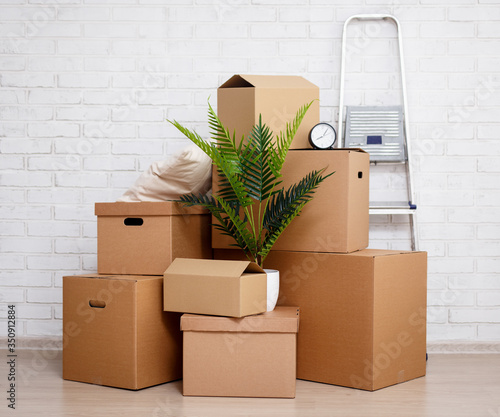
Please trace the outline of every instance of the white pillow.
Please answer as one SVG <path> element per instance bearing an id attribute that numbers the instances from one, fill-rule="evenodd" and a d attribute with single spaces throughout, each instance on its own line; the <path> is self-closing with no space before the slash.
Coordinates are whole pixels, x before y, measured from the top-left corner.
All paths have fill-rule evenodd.
<path id="1" fill-rule="evenodd" d="M 163 161 L 155 162 L 141 175 L 130 189 L 126 191 L 118 201 L 124 202 L 155 201 L 178 200 L 181 195 L 192 193 L 198 194 L 200 193 L 205 194 L 210 190 L 211 186 L 212 161 L 204 152 L 193 144 L 185 148 L 175 155 Z"/>

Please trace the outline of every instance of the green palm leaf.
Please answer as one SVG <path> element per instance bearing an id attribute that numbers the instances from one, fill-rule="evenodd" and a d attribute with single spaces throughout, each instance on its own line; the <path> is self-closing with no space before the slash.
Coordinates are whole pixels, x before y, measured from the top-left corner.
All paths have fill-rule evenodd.
<path id="1" fill-rule="evenodd" d="M 314 101 L 311 102 L 299 108 L 293 121 L 286 124 L 285 130 L 279 133 L 276 138 L 276 148 L 271 148 L 270 167 L 275 175 L 279 178 L 288 151 L 306 113 Z"/>
<path id="2" fill-rule="evenodd" d="M 255 253 L 257 250 L 257 243 L 255 237 L 247 227 L 248 221 L 246 217 L 241 218 L 240 216 L 239 205 L 231 204 L 226 201 L 222 198 L 216 196 L 214 197 L 222 208 L 224 213 L 227 217 L 227 219 L 232 225 L 229 231 L 232 235 L 237 237 L 236 241 L 240 247 L 244 250 L 245 253 Z"/>
<path id="3" fill-rule="evenodd" d="M 259 122 L 253 128 L 249 136 L 249 142 L 245 145 L 246 157 L 241 160 L 242 171 L 241 175 L 250 196 L 260 202 L 266 200 L 275 186 L 277 178 L 274 174 L 270 167 L 270 149 L 274 148 L 272 133 L 268 127 L 262 123 L 262 118 L 259 116 Z"/>
<path id="4" fill-rule="evenodd" d="M 335 172 L 323 176 L 324 169 L 320 171 L 312 171 L 298 183 L 291 186 L 286 190 L 282 189 L 277 192 L 271 199 L 264 217 L 263 227 L 266 231 L 261 251 L 259 253 L 263 261 L 281 234 L 295 217 L 299 214 L 302 209 L 313 197 L 314 192 L 323 181 Z"/>
<path id="5" fill-rule="evenodd" d="M 253 203 L 252 199 L 248 196 L 245 185 L 241 180 L 239 175 L 241 171 L 238 164 L 235 163 L 230 153 L 228 157 L 216 144 L 207 141 L 202 138 L 197 133 L 186 128 L 181 125 L 176 121 L 169 121 L 169 122 L 207 154 L 212 160 L 214 165 L 216 165 L 222 176 L 227 181 L 233 192 L 234 196 L 234 200 L 238 200 L 243 207 L 249 206 Z"/>
<path id="6" fill-rule="evenodd" d="M 235 133 L 230 134 L 209 104 L 209 126 L 213 142 L 206 141 L 195 132 L 185 128 L 175 121 L 168 121 L 208 155 L 217 169 L 219 176 L 219 191 L 212 196 L 188 194 L 181 197 L 180 202 L 187 205 L 198 205 L 207 208 L 217 222 L 214 227 L 224 234 L 232 237 L 236 241 L 233 245 L 241 248 L 249 260 L 256 261 L 260 266 L 280 235 L 312 197 L 315 189 L 327 178 L 334 173 L 323 175 L 324 170 L 313 171 L 296 184 L 291 186 L 287 190 L 275 188 L 281 184 L 281 170 L 293 139 L 312 102 L 300 108 L 293 121 L 287 124 L 285 130 L 275 137 L 268 127 L 263 123 L 261 117 L 248 136 L 237 143 Z"/>

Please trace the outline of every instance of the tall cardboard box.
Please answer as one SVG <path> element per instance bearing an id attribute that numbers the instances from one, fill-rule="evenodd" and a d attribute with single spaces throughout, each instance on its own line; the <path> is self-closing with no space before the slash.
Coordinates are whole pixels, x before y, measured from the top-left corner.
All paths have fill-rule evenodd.
<path id="1" fill-rule="evenodd" d="M 210 247 L 210 217 L 207 212 L 198 207 L 186 207 L 174 202 L 137 202 L 95 203 L 95 213 L 98 218 L 98 273 L 103 274 L 119 274 L 162 275 L 173 260 L 178 257 L 203 258 L 211 259 L 212 253 Z"/>
<path id="2" fill-rule="evenodd" d="M 280 270 L 281 279 L 279 305 L 298 305 L 301 311 L 301 328 L 298 338 L 298 359 L 297 378 L 372 391 L 422 376 L 426 374 L 426 298 L 427 256 L 425 252 L 407 252 L 369 249 L 347 254 L 272 251 L 266 260 L 266 267 Z M 241 251 L 217 250 L 214 255 L 220 259 L 233 259 L 241 256 Z"/>
<path id="3" fill-rule="evenodd" d="M 299 325 L 299 310 L 295 307 L 277 307 L 274 311 L 238 319 L 186 314 L 181 317 L 181 325 L 184 339 L 183 394 L 187 396 L 271 397 L 288 398 L 295 398 L 296 368 L 296 338 Z"/>
<path id="4" fill-rule="evenodd" d="M 180 331 L 180 314 L 163 312 L 162 305 L 163 276 L 121 276 L 90 274 L 75 276 L 64 276 L 63 281 L 63 379 L 135 390 L 182 378 L 182 335 Z"/>
<path id="5" fill-rule="evenodd" d="M 305 205 L 300 215 L 293 220 L 277 241 L 273 249 L 280 250 L 318 252 L 331 252 L 348 253 L 368 247 L 369 231 L 369 154 L 359 149 L 311 150 L 289 150 L 282 171 L 284 189 L 296 183 L 312 171 L 326 168 L 325 173 L 336 172 L 320 185 L 313 195 L 313 199 Z M 212 232 L 212 248 L 229 248 L 233 240 L 214 228 Z M 214 181 L 219 177 L 213 175 Z M 215 182 L 213 188 L 217 188 Z"/>
<path id="6" fill-rule="evenodd" d="M 218 116 L 231 133 L 236 132 L 236 138 L 246 137 L 253 127 L 259 120 L 259 115 L 262 114 L 262 121 L 276 134 L 284 129 L 287 123 L 293 120 L 299 108 L 315 100 L 306 114 L 292 144 L 292 148 L 310 148 L 308 137 L 310 129 L 319 122 L 319 87 L 299 76 L 253 75 L 234 75 L 218 88 L 217 110 Z"/>
<path id="7" fill-rule="evenodd" d="M 267 308 L 267 276 L 263 269 L 253 262 L 236 260 L 230 261 L 176 258 L 164 273 L 164 310 L 177 312 L 237 317 L 242 317 L 265 312 Z"/>

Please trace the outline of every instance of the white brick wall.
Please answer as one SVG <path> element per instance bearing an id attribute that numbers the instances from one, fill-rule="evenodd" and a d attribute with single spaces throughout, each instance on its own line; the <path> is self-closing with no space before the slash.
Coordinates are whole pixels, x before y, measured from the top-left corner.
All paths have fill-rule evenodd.
<path id="1" fill-rule="evenodd" d="M 499 141 L 500 127 L 500 9 L 494 1 L 469 0 L 388 2 L 367 0 L 187 0 L 183 1 L 133 0 L 18 0 L 1 2 L 0 11 L 0 314 L 4 316 L 7 303 L 18 304 L 19 336 L 61 336 L 61 276 L 96 270 L 96 225 L 93 209 L 94 201 L 113 201 L 152 161 L 161 159 L 187 142 L 163 119 L 175 118 L 206 133 L 206 101 L 209 95 L 215 107 L 217 87 L 234 73 L 299 74 L 321 87 L 321 118 L 335 123 L 338 103 L 340 39 L 343 21 L 354 13 L 391 12 L 401 20 L 403 30 L 419 215 L 420 248 L 429 252 L 429 341 L 500 341 L 500 150 Z M 383 23 L 352 28 L 346 104 L 396 104 L 400 93 L 392 26 Z M 371 246 L 396 249 L 409 247 L 409 231 L 406 216 L 371 217 Z M 400 198 L 404 193 L 403 170 L 374 168 L 372 179 L 374 199 Z M 0 317 L 0 336 L 5 333 L 4 319 Z"/>

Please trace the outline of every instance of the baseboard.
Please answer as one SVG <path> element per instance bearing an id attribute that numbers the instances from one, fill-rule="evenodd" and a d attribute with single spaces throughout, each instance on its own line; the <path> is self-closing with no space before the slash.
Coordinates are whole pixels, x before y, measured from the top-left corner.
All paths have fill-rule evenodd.
<path id="1" fill-rule="evenodd" d="M 427 353 L 432 354 L 432 353 L 447 354 L 489 354 L 493 353 L 500 354 L 500 341 L 496 342 L 428 342 L 427 347 Z"/>
<path id="2" fill-rule="evenodd" d="M 479 354 L 496 353 L 500 354 L 500 341 L 496 342 L 429 342 L 427 345 L 427 353 L 448 354 Z M 16 340 L 16 349 L 58 350 L 62 349 L 62 337 L 18 337 Z M 5 337 L 0 339 L 0 347 L 7 347 L 7 340 Z"/>
<path id="3" fill-rule="evenodd" d="M 16 337 L 15 346 L 16 350 L 21 349 L 51 350 L 62 350 L 62 337 L 53 336 L 55 337 Z M 7 338 L 3 337 L 4 338 L 0 338 L 0 348 L 7 348 Z"/>

